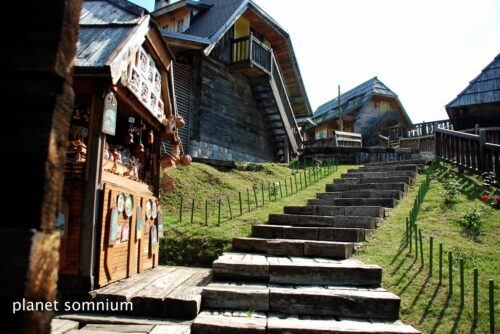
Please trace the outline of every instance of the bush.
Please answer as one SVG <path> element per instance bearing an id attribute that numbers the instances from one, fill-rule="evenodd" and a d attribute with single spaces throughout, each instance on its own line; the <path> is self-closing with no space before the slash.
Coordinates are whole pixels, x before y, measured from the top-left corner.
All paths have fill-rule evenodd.
<path id="1" fill-rule="evenodd" d="M 463 216 L 459 222 L 463 229 L 466 234 L 476 237 L 480 235 L 482 224 L 484 226 L 485 220 L 481 211 L 475 208 L 469 211 Z"/>
<path id="2" fill-rule="evenodd" d="M 456 197 L 460 192 L 460 183 L 456 180 L 449 180 L 445 185 L 443 191 L 444 199 L 444 203 L 448 205 L 453 203 L 454 202 Z"/>

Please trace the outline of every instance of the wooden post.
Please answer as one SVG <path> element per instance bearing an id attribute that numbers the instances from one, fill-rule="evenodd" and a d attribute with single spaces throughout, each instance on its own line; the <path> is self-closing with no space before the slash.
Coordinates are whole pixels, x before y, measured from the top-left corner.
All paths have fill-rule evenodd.
<path id="1" fill-rule="evenodd" d="M 481 172 L 485 172 L 486 165 L 485 156 L 484 144 L 486 143 L 486 133 L 484 129 L 480 129 L 479 132 L 479 171 Z"/>
<path id="2" fill-rule="evenodd" d="M 341 94 L 340 85 L 338 85 L 338 111 L 339 125 L 339 129 L 340 131 L 344 131 L 343 128 L 343 118 L 342 114 L 341 99 Z"/>
<path id="3" fill-rule="evenodd" d="M 239 199 L 240 215 L 240 217 L 243 213 L 242 202 L 242 197 L 241 192 L 238 192 Z"/>

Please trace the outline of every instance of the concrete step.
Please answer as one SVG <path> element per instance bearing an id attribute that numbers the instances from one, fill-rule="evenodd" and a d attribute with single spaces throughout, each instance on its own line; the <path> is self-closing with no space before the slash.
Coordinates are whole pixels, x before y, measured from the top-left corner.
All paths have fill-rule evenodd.
<path id="1" fill-rule="evenodd" d="M 305 215 L 281 214 L 270 214 L 267 222 L 271 225 L 300 226 L 305 227 L 329 227 L 352 228 L 374 229 L 383 222 L 383 218 L 373 217 L 351 216 L 327 216 Z"/>
<path id="2" fill-rule="evenodd" d="M 343 334 L 347 333 L 356 334 L 420 334 L 420 332 L 409 325 L 405 325 L 398 321 L 379 321 L 371 319 L 370 320 L 359 318 L 345 318 L 318 316 L 304 316 L 290 315 L 275 313 L 267 315 L 265 312 L 249 312 L 226 310 L 210 310 L 202 312 L 194 322 L 191 329 L 191 334 L 298 334 Z"/>
<path id="3" fill-rule="evenodd" d="M 417 172 L 413 171 L 390 171 L 388 172 L 384 171 L 382 172 L 352 172 L 341 174 L 341 178 L 371 178 L 388 177 L 403 176 L 407 176 L 415 179 L 418 174 Z"/>
<path id="4" fill-rule="evenodd" d="M 404 192 L 397 190 L 356 190 L 354 191 L 332 192 L 317 193 L 317 199 L 328 199 L 349 198 L 391 198 L 399 200 L 404 197 Z"/>
<path id="5" fill-rule="evenodd" d="M 353 216 L 374 217 L 385 218 L 385 207 L 375 206 L 362 207 L 354 206 L 320 206 L 313 205 L 309 206 L 284 206 L 284 214 L 307 215 L 334 216 Z"/>
<path id="6" fill-rule="evenodd" d="M 326 258 L 347 259 L 354 253 L 354 243 L 348 242 L 315 241 L 311 240 L 289 239 L 272 239 L 245 237 L 233 238 L 232 246 L 234 250 L 248 252 L 263 253 L 268 255 L 287 256 L 325 257 Z"/>
<path id="7" fill-rule="evenodd" d="M 301 239 L 310 240 L 329 241 L 352 242 L 363 242 L 366 240 L 365 229 L 361 228 L 345 228 L 323 227 L 303 227 L 280 225 L 257 224 L 252 226 L 252 237 L 276 239 Z"/>
<path id="8" fill-rule="evenodd" d="M 206 308 L 241 310 L 252 310 L 266 312 L 277 312 L 287 314 L 314 315 L 348 317 L 370 318 L 396 320 L 399 316 L 400 298 L 384 289 L 372 289 L 349 287 L 291 286 L 269 286 L 265 284 L 212 283 L 203 289 L 202 296 L 202 306 Z"/>
<path id="9" fill-rule="evenodd" d="M 279 257 L 245 253 L 223 253 L 213 264 L 213 274 L 215 278 L 220 278 L 238 280 L 242 279 L 246 280 L 261 281 L 269 283 L 303 285 L 337 285 L 352 286 L 379 287 L 381 282 L 382 270 L 378 265 L 366 265 L 357 260 L 337 260 L 317 258 L 293 257 Z"/>
<path id="10" fill-rule="evenodd" d="M 327 184 L 325 188 L 327 192 L 350 191 L 359 190 L 367 190 L 371 189 L 376 190 L 397 190 L 402 191 L 406 193 L 408 191 L 409 185 L 406 183 L 401 182 L 397 183 L 371 183 L 355 184 L 351 184 L 339 183 L 335 182 L 334 184 Z"/>
<path id="11" fill-rule="evenodd" d="M 390 176 L 392 177 L 360 178 L 353 178 L 355 177 L 347 178 L 347 177 L 339 179 L 334 180 L 332 184 L 365 184 L 388 183 L 405 183 L 409 185 L 413 185 L 414 179 L 407 176 Z"/>
<path id="12" fill-rule="evenodd" d="M 307 205 L 322 205 L 345 206 L 382 206 L 388 208 L 393 208 L 397 205 L 399 201 L 395 199 L 389 198 L 340 198 L 336 199 L 314 199 L 308 200 Z"/>

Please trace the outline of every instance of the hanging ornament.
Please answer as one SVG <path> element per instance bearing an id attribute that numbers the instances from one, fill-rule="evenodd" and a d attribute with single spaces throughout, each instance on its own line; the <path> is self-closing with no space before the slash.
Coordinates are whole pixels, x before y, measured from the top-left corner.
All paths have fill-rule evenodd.
<path id="1" fill-rule="evenodd" d="M 141 118 L 141 126 L 139 132 L 139 142 L 136 147 L 136 152 L 144 153 L 145 152 L 143 143 L 142 142 L 142 131 L 143 127 L 142 120 Z"/>
<path id="2" fill-rule="evenodd" d="M 154 135 L 153 130 L 150 130 L 148 134 L 148 144 L 153 144 L 154 142 Z"/>
<path id="3" fill-rule="evenodd" d="M 187 154 L 181 157 L 181 165 L 186 166 L 190 165 L 192 161 L 192 159 L 189 154 Z"/>
<path id="4" fill-rule="evenodd" d="M 185 126 L 185 122 L 182 116 L 178 115 L 176 116 L 175 117 L 175 123 L 177 128 L 179 129 L 184 127 Z"/>
<path id="5" fill-rule="evenodd" d="M 113 92 L 109 92 L 105 97 L 103 117 L 102 132 L 106 134 L 114 136 L 116 131 L 117 113 L 117 101 L 115 96 Z"/>

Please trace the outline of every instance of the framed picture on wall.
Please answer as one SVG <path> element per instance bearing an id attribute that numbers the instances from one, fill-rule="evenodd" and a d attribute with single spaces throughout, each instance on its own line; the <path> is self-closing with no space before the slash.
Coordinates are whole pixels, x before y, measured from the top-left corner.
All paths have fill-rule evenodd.
<path id="1" fill-rule="evenodd" d="M 110 218 L 109 233 L 109 244 L 113 244 L 117 241 L 118 237 L 118 232 L 119 226 L 118 221 L 119 211 L 117 208 L 113 208 L 111 212 Z"/>

